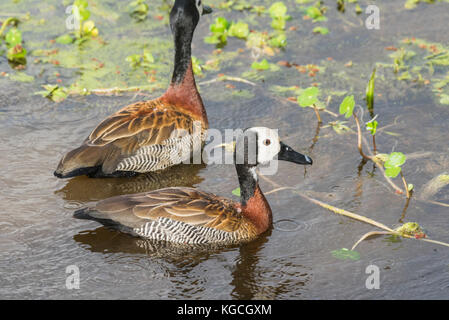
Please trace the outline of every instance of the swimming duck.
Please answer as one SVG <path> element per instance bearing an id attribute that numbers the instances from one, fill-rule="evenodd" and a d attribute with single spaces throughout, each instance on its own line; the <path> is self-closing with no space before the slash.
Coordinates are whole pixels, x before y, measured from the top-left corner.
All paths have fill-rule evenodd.
<path id="1" fill-rule="evenodd" d="M 176 0 L 170 14 L 170 25 L 174 39 L 175 52 L 174 63 L 174 69 L 170 86 L 162 96 L 153 100 L 134 103 L 125 107 L 102 121 L 91 133 L 81 146 L 64 155 L 54 173 L 58 178 L 65 178 L 82 175 L 87 175 L 92 177 L 115 176 L 132 176 L 138 173 L 157 171 L 181 163 L 186 157 L 190 157 L 191 152 L 200 150 L 205 140 L 208 127 L 208 120 L 202 100 L 197 89 L 192 68 L 191 53 L 191 44 L 194 31 L 199 21 L 200 16 L 211 12 L 210 8 L 202 5 L 201 0 Z"/>
<path id="2" fill-rule="evenodd" d="M 305 165 L 312 165 L 312 159 L 295 151 L 290 147 L 281 142 L 275 130 L 262 127 L 255 127 L 244 130 L 242 134 L 237 137 L 234 155 L 236 169 L 239 181 L 241 193 L 240 203 L 193 188 L 183 187 L 166 188 L 140 194 L 117 196 L 98 202 L 95 207 L 82 209 L 75 212 L 75 218 L 96 220 L 106 225 L 112 226 L 124 232 L 150 240 L 165 241 L 181 244 L 199 245 L 210 244 L 235 244 L 249 241 L 268 230 L 272 223 L 272 211 L 258 184 L 258 177 L 256 170 L 257 164 L 266 164 L 277 156 L 277 159 Z"/>

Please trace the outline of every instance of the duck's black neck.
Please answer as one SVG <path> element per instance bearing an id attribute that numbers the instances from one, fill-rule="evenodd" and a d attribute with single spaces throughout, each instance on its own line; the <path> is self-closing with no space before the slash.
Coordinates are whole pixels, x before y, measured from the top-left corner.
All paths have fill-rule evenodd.
<path id="1" fill-rule="evenodd" d="M 178 85 L 182 83 L 189 69 L 191 62 L 191 46 L 193 35 L 193 28 L 189 28 L 185 26 L 178 24 L 176 28 L 173 33 L 174 39 L 175 48 L 174 69 L 172 79 L 172 85 Z"/>
<path id="2" fill-rule="evenodd" d="M 244 164 L 236 164 L 236 168 L 240 186 L 241 200 L 241 204 L 245 206 L 248 200 L 254 196 L 256 189 L 258 185 L 258 179 L 256 171 L 256 166 L 252 165 Z"/>

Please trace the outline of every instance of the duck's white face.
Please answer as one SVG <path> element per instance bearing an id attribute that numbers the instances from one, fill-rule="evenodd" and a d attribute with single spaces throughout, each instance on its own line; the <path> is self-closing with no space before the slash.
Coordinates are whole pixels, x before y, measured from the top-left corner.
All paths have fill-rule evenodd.
<path id="1" fill-rule="evenodd" d="M 262 164 L 266 163 L 274 159 L 281 149 L 280 141 L 279 136 L 277 130 L 270 129 L 265 127 L 254 127 L 246 130 L 248 131 L 256 133 L 257 141 L 257 163 Z"/>

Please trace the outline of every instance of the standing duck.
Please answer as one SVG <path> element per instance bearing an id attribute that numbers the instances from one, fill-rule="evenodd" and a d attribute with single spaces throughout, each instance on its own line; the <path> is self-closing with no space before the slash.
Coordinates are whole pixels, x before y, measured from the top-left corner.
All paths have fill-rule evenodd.
<path id="1" fill-rule="evenodd" d="M 166 241 L 174 243 L 198 245 L 207 244 L 235 244 L 249 241 L 268 230 L 272 223 L 272 211 L 259 186 L 256 168 L 258 164 L 266 164 L 277 156 L 277 159 L 305 165 L 311 165 L 312 161 L 308 156 L 302 155 L 280 141 L 276 130 L 260 127 L 248 128 L 237 138 L 234 156 L 241 193 L 240 203 L 210 193 L 187 187 L 166 188 L 140 194 L 117 196 L 98 202 L 94 208 L 87 208 L 76 211 L 74 217 L 82 219 L 91 219 L 115 227 L 121 231 L 150 240 Z"/>
<path id="2" fill-rule="evenodd" d="M 201 15 L 212 12 L 210 8 L 202 5 L 201 0 L 176 0 L 170 14 L 170 25 L 174 39 L 175 53 L 173 74 L 170 86 L 162 96 L 153 100 L 134 103 L 125 107 L 102 121 L 91 133 L 81 146 L 64 155 L 54 173 L 58 178 L 65 178 L 82 175 L 87 175 L 92 177 L 121 176 L 132 176 L 138 173 L 157 171 L 178 164 L 190 157 L 191 153 L 200 150 L 205 139 L 208 126 L 208 120 L 202 100 L 197 89 L 192 68 L 191 53 L 191 45 L 193 34 Z"/>

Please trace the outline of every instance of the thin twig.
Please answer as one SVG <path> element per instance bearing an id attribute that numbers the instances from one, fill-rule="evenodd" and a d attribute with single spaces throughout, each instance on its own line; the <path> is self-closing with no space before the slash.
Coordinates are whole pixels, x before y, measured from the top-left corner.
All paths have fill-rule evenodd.
<path id="1" fill-rule="evenodd" d="M 373 157 L 367 155 L 363 152 L 362 143 L 362 135 L 360 123 L 358 118 L 356 114 L 354 113 L 353 112 L 353 116 L 355 120 L 357 127 L 358 142 L 357 145 L 360 155 L 364 158 L 368 160 L 374 161 L 373 158 Z"/>
<path id="2" fill-rule="evenodd" d="M 402 171 L 400 173 L 404 186 L 404 191 L 405 189 L 407 199 L 410 198 L 410 192 L 406 181 Z"/>
<path id="3" fill-rule="evenodd" d="M 369 237 L 373 236 L 374 235 L 384 235 L 391 234 L 391 232 L 383 231 L 372 231 L 365 234 L 355 243 L 351 249 L 352 252 L 355 248 L 356 248 L 358 244 Z"/>
<path id="4" fill-rule="evenodd" d="M 16 18 L 14 17 L 10 17 L 6 19 L 3 23 L 0 29 L 0 37 L 2 37 L 2 36 L 4 32 L 4 31 L 9 24 L 14 21 L 20 21 Z"/>
<path id="5" fill-rule="evenodd" d="M 357 127 L 358 143 L 358 148 L 359 152 L 363 158 L 370 160 L 377 164 L 384 177 L 390 185 L 391 186 L 392 186 L 396 193 L 401 194 L 405 192 L 395 184 L 386 174 L 382 164 L 378 163 L 371 152 L 369 146 L 368 146 L 367 150 L 368 148 L 369 155 L 367 155 L 363 152 L 362 143 L 362 141 L 365 145 L 369 145 L 362 133 L 360 125 L 360 121 L 355 113 L 353 113 L 354 118 L 356 122 Z"/>
<path id="6" fill-rule="evenodd" d="M 204 85 L 206 85 L 220 81 L 231 81 L 244 83 L 252 86 L 256 86 L 256 83 L 250 81 L 242 78 L 224 75 L 207 81 L 205 81 L 198 83 L 199 86 Z"/>
<path id="7" fill-rule="evenodd" d="M 319 124 L 323 123 L 322 122 L 322 120 L 318 109 L 314 103 L 313 108 L 314 110 Z"/>

